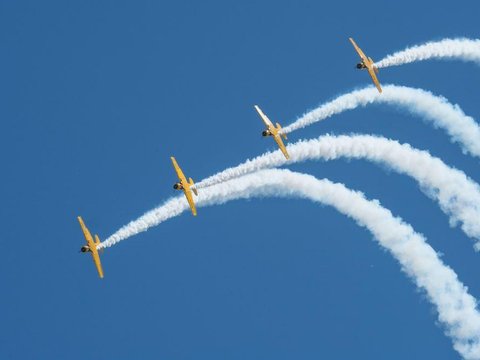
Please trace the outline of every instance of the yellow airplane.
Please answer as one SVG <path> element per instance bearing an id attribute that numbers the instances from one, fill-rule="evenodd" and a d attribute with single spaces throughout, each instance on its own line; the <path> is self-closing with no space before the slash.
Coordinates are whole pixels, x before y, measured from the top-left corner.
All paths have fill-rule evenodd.
<path id="1" fill-rule="evenodd" d="M 367 70 L 379 92 L 382 93 L 382 89 L 376 74 L 378 74 L 378 68 L 376 67 L 372 58 L 366 56 L 363 52 L 358 46 L 352 38 L 348 38 L 354 47 L 361 59 L 361 62 L 356 65 L 357 69 L 367 69 Z"/>
<path id="2" fill-rule="evenodd" d="M 98 235 L 95 235 L 95 243 L 89 231 L 85 225 L 81 217 L 78 215 L 78 220 L 84 234 L 87 244 L 82 247 L 80 251 L 84 253 L 90 252 L 98 272 L 100 278 L 104 277 L 103 271 L 97 247 L 100 243 Z"/>
<path id="3" fill-rule="evenodd" d="M 188 181 L 180 168 L 174 157 L 172 155 L 171 160 L 172 162 L 180 182 L 175 183 L 172 187 L 176 190 L 183 190 L 190 207 L 193 215 L 196 217 L 197 213 L 193 199 L 192 192 L 198 197 L 197 189 L 194 187 L 194 183 L 191 177 Z"/>
<path id="4" fill-rule="evenodd" d="M 263 121 L 267 128 L 267 129 L 262 132 L 262 136 L 266 137 L 267 136 L 272 136 L 282 152 L 287 159 L 289 159 L 289 155 L 283 142 L 281 137 L 287 140 L 286 134 L 280 132 L 282 128 L 278 122 L 275 127 L 270 120 L 262 111 L 257 105 L 253 105 Z"/>

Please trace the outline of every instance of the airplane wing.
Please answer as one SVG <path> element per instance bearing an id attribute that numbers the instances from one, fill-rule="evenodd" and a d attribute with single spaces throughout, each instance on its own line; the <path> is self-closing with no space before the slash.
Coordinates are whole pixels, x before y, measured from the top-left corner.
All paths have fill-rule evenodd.
<path id="1" fill-rule="evenodd" d="M 273 127 L 273 124 L 269 119 L 257 105 L 254 105 L 255 108 L 257 112 L 267 127 Z"/>
<path id="2" fill-rule="evenodd" d="M 193 215 L 196 216 L 197 214 L 197 213 L 191 190 L 188 188 L 189 189 L 184 189 L 184 193 L 186 197 L 190 207 Z"/>
<path id="3" fill-rule="evenodd" d="M 354 47 L 356 51 L 360 57 L 360 58 L 366 62 L 368 61 L 368 59 L 366 55 L 363 52 L 358 46 L 352 38 L 349 38 L 350 41 Z"/>
<path id="4" fill-rule="evenodd" d="M 79 216 L 77 217 L 83 232 L 86 240 L 87 241 L 87 245 L 91 248 L 95 248 L 95 245 L 92 237 L 89 231 L 85 225 L 81 216 Z"/>
<path id="5" fill-rule="evenodd" d="M 379 81 L 372 66 L 368 66 L 370 67 L 367 67 L 368 72 L 372 79 L 376 87 L 380 93 L 382 93 L 382 89 L 380 85 Z"/>
<path id="6" fill-rule="evenodd" d="M 186 178 L 179 166 L 177 162 L 176 161 L 176 160 L 172 155 L 171 160 L 172 162 L 175 170 L 180 181 L 183 182 L 187 182 Z"/>
<path id="7" fill-rule="evenodd" d="M 98 272 L 100 278 L 104 278 L 103 270 L 102 268 L 100 259 L 97 248 L 97 244 L 94 241 L 89 231 L 85 225 L 82 218 L 78 215 L 78 220 L 82 229 L 83 232 L 89 248 L 90 248 L 92 257 Z M 97 235 L 96 236 L 97 243 L 99 243 L 100 242 Z"/>
<path id="8" fill-rule="evenodd" d="M 102 267 L 99 256 L 98 251 L 95 246 L 94 250 L 92 250 L 91 254 L 96 267 L 100 278 L 103 278 L 104 276 Z"/>
<path id="9" fill-rule="evenodd" d="M 290 158 L 290 157 L 282 140 L 280 136 L 281 135 L 278 135 L 274 136 L 274 139 L 278 145 L 281 151 L 284 155 L 287 160 Z"/>

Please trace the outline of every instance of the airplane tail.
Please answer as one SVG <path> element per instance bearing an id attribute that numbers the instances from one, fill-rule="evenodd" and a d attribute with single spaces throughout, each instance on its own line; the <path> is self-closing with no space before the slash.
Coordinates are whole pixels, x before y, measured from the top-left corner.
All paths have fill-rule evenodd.
<path id="1" fill-rule="evenodd" d="M 281 133 L 282 128 L 280 124 L 278 123 L 276 123 L 276 127 L 280 133 L 282 137 L 286 140 L 287 140 L 287 137 L 285 133 Z"/>
<path id="2" fill-rule="evenodd" d="M 377 74 L 379 73 L 379 69 L 375 66 L 375 63 L 373 59 L 369 57 L 370 62 L 371 61 L 374 72 Z"/>
<path id="3" fill-rule="evenodd" d="M 196 196 L 198 196 L 198 192 L 196 188 L 195 189 L 195 185 L 194 182 L 192 178 L 189 178 L 189 183 L 191 187 L 191 189 Z"/>
<path id="4" fill-rule="evenodd" d="M 98 246 L 100 244 L 100 240 L 98 235 L 96 233 L 95 238 L 95 245 Z M 104 248 L 100 248 L 102 249 L 99 249 L 99 251 L 102 255 L 103 254 Z"/>

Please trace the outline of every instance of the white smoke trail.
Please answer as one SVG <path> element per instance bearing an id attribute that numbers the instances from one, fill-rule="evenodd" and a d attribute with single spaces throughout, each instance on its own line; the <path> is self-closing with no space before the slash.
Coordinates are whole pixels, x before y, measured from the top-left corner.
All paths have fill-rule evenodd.
<path id="1" fill-rule="evenodd" d="M 480 359 L 480 315 L 476 308 L 476 301 L 468 292 L 466 287 L 459 281 L 455 272 L 441 261 L 434 250 L 428 245 L 423 237 L 415 232 L 410 225 L 395 217 L 377 201 L 368 201 L 362 193 L 353 191 L 340 184 L 336 184 L 326 180 L 319 180 L 309 175 L 300 174 L 285 170 L 266 170 L 225 182 L 202 190 L 197 201 L 198 206 L 221 204 L 236 199 L 271 196 L 307 198 L 313 201 L 332 206 L 370 231 L 381 246 L 389 250 L 402 266 L 402 270 L 410 276 L 419 288 L 424 289 L 429 299 L 437 308 L 439 321 L 445 326 L 446 334 L 452 338 L 456 350 L 466 359 Z M 145 230 L 181 213 L 189 208 L 184 198 L 180 197 L 168 201 L 163 205 L 147 213 L 137 220 L 130 223 L 102 243 L 102 247 L 110 246 L 121 240 Z"/>
<path id="2" fill-rule="evenodd" d="M 395 53 L 386 57 L 375 64 L 379 68 L 395 66 L 420 61 L 428 60 L 433 58 L 440 59 L 456 59 L 474 62 L 480 65 L 480 40 L 478 39 L 456 38 L 458 39 L 444 39 L 439 41 L 429 42 L 421 45 L 417 45 Z"/>
<path id="3" fill-rule="evenodd" d="M 401 144 L 396 141 L 369 135 L 343 136 L 335 136 L 327 135 L 314 139 L 295 143 L 288 146 L 290 157 L 289 161 L 278 151 L 264 154 L 237 166 L 229 168 L 199 182 L 196 186 L 200 188 L 211 186 L 227 180 L 260 170 L 310 160 L 333 160 L 343 157 L 351 159 L 363 159 L 384 165 L 398 172 L 412 177 L 418 182 L 422 190 L 431 198 L 438 202 L 442 211 L 449 216 L 451 227 L 460 222 L 462 230 L 470 237 L 477 239 L 475 249 L 480 251 L 480 189 L 479 185 L 469 178 L 463 172 L 448 166 L 439 159 L 432 156 L 427 152 L 416 149 L 407 144 Z"/>
<path id="4" fill-rule="evenodd" d="M 420 116 L 434 125 L 445 130 L 454 142 L 458 142 L 462 147 L 463 151 L 475 156 L 480 156 L 480 128 L 473 118 L 465 114 L 458 105 L 451 104 L 444 97 L 436 96 L 425 90 L 393 85 L 384 85 L 382 95 L 373 87 L 369 87 L 351 92 L 338 97 L 305 114 L 293 123 L 284 128 L 283 132 L 288 133 L 326 119 L 342 112 L 371 104 L 385 104 L 403 107 L 410 112 Z"/>

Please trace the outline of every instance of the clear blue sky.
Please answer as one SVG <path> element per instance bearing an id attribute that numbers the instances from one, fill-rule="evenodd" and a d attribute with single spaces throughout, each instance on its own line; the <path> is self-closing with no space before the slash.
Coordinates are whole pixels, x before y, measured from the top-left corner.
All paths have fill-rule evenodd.
<path id="1" fill-rule="evenodd" d="M 273 142 L 260 137 L 262 126 L 252 106 L 257 102 L 270 117 L 287 125 L 305 111 L 344 92 L 369 84 L 368 76 L 353 69 L 357 58 L 347 39 L 351 35 L 375 60 L 411 44 L 454 36 L 478 37 L 479 5 L 474 2 L 402 1 L 295 1 L 204 1 L 200 2 L 156 1 L 3 1 L 0 5 L 0 142 L 1 172 L 0 351 L 0 359 L 401 359 L 459 359 L 438 325 L 433 307 L 400 270 L 393 258 L 374 243 L 369 233 L 332 209 L 297 200 L 270 199 L 233 202 L 220 207 L 200 208 L 197 219 L 187 213 L 105 251 L 103 258 L 106 279 L 99 281 L 90 259 L 77 253 L 84 241 L 75 217 L 82 214 L 88 226 L 104 239 L 123 225 L 172 196 L 175 177 L 168 157 L 173 154 L 187 173 L 197 180 L 274 148 Z M 412 180 L 363 161 L 295 164 L 292 169 L 332 179 L 377 199 L 427 237 L 476 298 L 480 298 L 479 255 L 473 252 L 472 244 L 420 190 Z M 478 160 L 463 155 L 444 133 L 403 112 L 380 105 L 343 114 L 290 135 L 290 142 L 327 133 L 377 133 L 428 150 L 480 182 Z M 446 97 L 480 120 L 478 100 L 479 66 L 457 62 L 427 62 L 382 70 L 379 77 L 383 82 L 424 88 Z"/>

